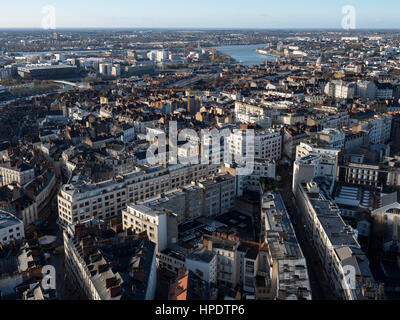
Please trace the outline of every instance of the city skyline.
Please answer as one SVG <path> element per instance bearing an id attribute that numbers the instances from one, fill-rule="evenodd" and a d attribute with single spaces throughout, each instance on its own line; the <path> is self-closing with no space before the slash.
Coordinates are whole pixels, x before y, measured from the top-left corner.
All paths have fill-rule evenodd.
<path id="1" fill-rule="evenodd" d="M 0 12 L 0 305 L 12 301 L 131 301 L 154 319 L 158 317 L 228 316 L 252 319 L 261 313 L 252 305 L 255 300 L 265 309 L 266 302 L 281 309 L 282 301 L 357 301 L 400 300 L 400 30 L 395 13 L 400 6 L 395 0 L 377 2 L 356 0 L 316 2 L 252 0 L 212 1 L 155 0 L 144 2 L 133 0 L 96 1 L 22 0 L 18 4 L 7 1 Z M 176 301 L 191 301 L 193 306 L 174 307 Z M 150 307 L 139 303 L 154 300 Z"/>
<path id="2" fill-rule="evenodd" d="M 167 2 L 156 0 L 145 3 L 134 1 L 115 0 L 112 4 L 102 0 L 94 2 L 90 0 L 83 3 L 73 0 L 68 2 L 64 1 L 36 1 L 32 3 L 24 0 L 17 3 L 3 3 L 0 24 L 0 29 L 29 28 L 41 28 L 44 15 L 43 8 L 50 5 L 55 8 L 56 28 L 62 29 L 101 28 L 126 29 L 135 28 L 231 29 L 243 28 L 250 29 L 340 29 L 343 17 L 342 8 L 346 6 L 354 6 L 356 13 L 356 29 L 399 29 L 398 20 L 395 13 L 400 7 L 398 2 L 391 0 L 377 3 L 372 1 L 342 1 L 321 4 L 317 1 L 312 0 L 305 3 L 291 0 L 280 4 L 269 1 L 256 0 L 245 4 L 241 1 L 235 0 L 228 3 L 221 1 L 215 2 L 208 0 L 198 3 L 186 3 L 180 0 L 174 0 Z M 392 8 L 388 14 L 386 7 Z"/>

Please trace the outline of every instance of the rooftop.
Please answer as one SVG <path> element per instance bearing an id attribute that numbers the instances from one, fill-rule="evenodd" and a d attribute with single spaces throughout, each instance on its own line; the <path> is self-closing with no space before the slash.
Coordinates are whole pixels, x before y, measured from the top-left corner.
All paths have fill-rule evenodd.
<path id="1" fill-rule="evenodd" d="M 4 229 L 15 225 L 18 224 L 22 224 L 22 221 L 10 213 L 6 212 L 7 211 L 0 210 L 0 229 Z"/>

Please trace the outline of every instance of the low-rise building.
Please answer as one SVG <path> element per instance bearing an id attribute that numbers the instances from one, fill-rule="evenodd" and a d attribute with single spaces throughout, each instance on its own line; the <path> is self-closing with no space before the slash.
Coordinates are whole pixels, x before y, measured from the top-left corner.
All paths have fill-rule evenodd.
<path id="1" fill-rule="evenodd" d="M 217 255 L 215 252 L 207 250 L 207 248 L 199 248 L 193 252 L 186 258 L 185 265 L 187 269 L 191 271 L 195 274 L 201 279 L 205 281 L 210 284 L 217 284 Z"/>
<path id="2" fill-rule="evenodd" d="M 22 221 L 10 213 L 2 210 L 0 210 L 0 243 L 4 245 L 10 243 L 8 242 L 17 241 L 23 239 L 25 235 L 24 232 L 24 225 Z"/>

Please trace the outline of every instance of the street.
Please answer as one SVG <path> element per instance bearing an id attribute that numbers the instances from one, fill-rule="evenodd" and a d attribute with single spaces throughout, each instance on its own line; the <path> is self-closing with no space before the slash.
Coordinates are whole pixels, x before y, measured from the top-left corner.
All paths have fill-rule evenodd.
<path id="1" fill-rule="evenodd" d="M 280 180 L 286 182 L 286 183 L 280 185 L 280 191 L 286 207 L 289 214 L 299 243 L 307 262 L 308 271 L 313 300 L 337 300 L 333 294 L 331 289 L 324 278 L 322 271 L 322 267 L 314 249 L 312 245 L 307 237 L 307 233 L 304 229 L 304 224 L 301 220 L 301 215 L 298 211 L 294 196 L 292 190 L 291 184 L 286 181 L 292 181 L 292 171 L 287 169 L 286 167 L 278 167 L 279 175 L 283 178 Z"/>

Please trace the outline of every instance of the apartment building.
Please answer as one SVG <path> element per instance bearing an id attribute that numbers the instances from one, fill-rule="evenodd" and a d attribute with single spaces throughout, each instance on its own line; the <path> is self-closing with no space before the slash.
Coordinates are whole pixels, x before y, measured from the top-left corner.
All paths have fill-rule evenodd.
<path id="1" fill-rule="evenodd" d="M 255 132 L 254 141 L 250 141 L 247 137 L 246 130 L 235 130 L 228 139 L 229 150 L 234 157 L 242 157 L 244 160 L 247 156 L 251 156 L 251 153 L 254 152 L 254 158 L 259 159 L 280 160 L 282 153 L 282 138 L 281 134 L 279 130 L 271 129 L 267 129 L 263 131 Z"/>
<path id="2" fill-rule="evenodd" d="M 377 89 L 375 83 L 371 81 L 362 80 L 358 80 L 357 83 L 357 96 L 363 98 L 373 99 L 376 97 L 376 93 Z"/>
<path id="3" fill-rule="evenodd" d="M 390 186 L 400 186 L 400 156 L 395 156 L 397 157 L 386 157 L 381 165 L 381 167 L 383 166 L 387 172 L 387 175 L 386 184 Z"/>
<path id="4" fill-rule="evenodd" d="M 240 240 L 237 236 L 216 233 L 212 235 L 203 235 L 203 242 L 199 244 L 199 249 L 204 250 L 210 254 L 215 255 L 216 259 L 216 263 L 211 265 L 215 268 L 216 280 L 216 286 L 221 286 L 233 289 L 240 286 L 246 294 L 254 295 L 257 287 L 257 278 L 265 274 L 265 266 L 262 270 L 261 255 L 266 260 L 266 255 L 261 254 L 259 244 Z"/>
<path id="5" fill-rule="evenodd" d="M 392 99 L 393 97 L 393 86 L 389 83 L 377 83 L 376 86 L 376 99 Z"/>
<path id="6" fill-rule="evenodd" d="M 293 174 L 292 189 L 294 194 L 296 194 L 296 188 L 300 183 L 309 182 L 318 177 L 324 177 L 325 179 L 330 181 L 330 191 L 333 191 L 334 182 L 336 178 L 340 151 L 340 149 L 326 148 L 315 147 L 311 144 L 302 142 L 297 148 L 297 158 L 293 166 Z"/>
<path id="7" fill-rule="evenodd" d="M 7 244 L 12 241 L 17 241 L 23 239 L 25 235 L 24 232 L 24 225 L 22 221 L 10 213 L 2 210 L 0 210 L 0 244 Z"/>
<path id="8" fill-rule="evenodd" d="M 388 194 L 382 194 L 376 208 L 371 213 L 371 215 L 374 219 L 376 225 L 379 225 L 381 231 L 379 233 L 379 237 L 381 237 L 383 241 L 383 249 L 386 251 L 399 252 L 398 243 L 400 236 L 399 230 L 400 228 L 400 221 L 399 217 L 400 207 L 400 192 L 393 192 Z"/>
<path id="9" fill-rule="evenodd" d="M 204 205 L 203 190 L 193 182 L 192 184 L 184 187 L 175 189 L 157 196 L 153 198 L 146 200 L 142 202 L 138 202 L 135 204 L 142 204 L 150 207 L 168 210 L 176 214 L 177 218 L 178 224 L 190 220 L 192 220 L 202 215 L 204 211 Z"/>
<path id="10" fill-rule="evenodd" d="M 338 129 L 331 129 L 327 128 L 317 133 L 316 137 L 317 136 L 319 140 L 324 141 L 328 144 L 330 148 L 336 148 L 340 149 L 344 147 L 345 144 L 345 140 L 346 136 L 344 132 Z"/>
<path id="11" fill-rule="evenodd" d="M 27 183 L 35 178 L 35 169 L 30 166 L 26 164 L 12 165 L 9 162 L 4 164 L 0 164 L 0 176 L 2 176 L 3 185 L 7 185 L 15 182 L 19 184 L 19 185 L 23 185 Z"/>
<path id="12" fill-rule="evenodd" d="M 369 139 L 368 135 L 365 131 L 355 132 L 348 130 L 346 133 L 344 149 L 345 152 L 350 153 L 354 153 L 359 152 L 361 146 L 369 144 L 368 143 L 368 139 Z"/>
<path id="13" fill-rule="evenodd" d="M 339 166 L 338 176 L 340 181 L 353 184 L 364 185 L 376 187 L 381 186 L 391 186 L 395 187 L 400 186 L 400 159 L 397 155 L 396 157 L 385 157 L 383 161 L 379 163 L 364 163 L 364 161 L 356 162 L 355 159 L 351 159 L 347 162 L 345 162 Z"/>
<path id="14" fill-rule="evenodd" d="M 58 198 L 59 219 L 61 224 L 66 225 L 72 223 L 76 223 L 91 217 L 107 220 L 120 215 L 122 211 L 130 203 L 147 200 L 176 188 L 182 187 L 200 179 L 211 176 L 218 171 L 218 165 L 177 165 L 166 167 L 137 167 L 135 172 L 120 176 L 114 179 L 95 184 L 75 176 L 70 183 L 62 186 Z"/>
<path id="15" fill-rule="evenodd" d="M 225 286 L 230 288 L 234 288 L 238 284 L 239 280 L 239 270 L 237 266 L 237 249 L 239 245 L 238 239 L 231 238 L 209 237 L 205 237 L 204 245 L 209 251 L 213 251 L 216 255 L 217 269 L 217 284 Z"/>
<path id="16" fill-rule="evenodd" d="M 185 262 L 187 254 L 181 250 L 182 248 L 178 246 L 170 246 L 174 248 L 168 248 L 158 252 L 157 255 L 157 261 L 159 269 L 163 270 L 167 270 L 173 273 L 178 274 L 178 273 L 180 269 L 185 267 Z M 180 248 L 177 251 L 176 248 Z"/>
<path id="17" fill-rule="evenodd" d="M 339 178 L 344 182 L 353 184 L 374 186 L 376 187 L 382 183 L 383 183 L 380 167 L 379 165 L 368 164 L 356 163 L 349 163 L 346 165 L 340 166 L 339 171 Z"/>
<path id="18" fill-rule="evenodd" d="M 131 230 L 138 234 L 145 232 L 150 240 L 156 244 L 156 252 L 162 251 L 168 247 L 168 245 L 176 243 L 178 238 L 178 226 L 177 215 L 169 210 L 158 208 L 154 206 L 141 204 L 135 205 L 129 204 L 126 209 L 122 211 L 123 230 Z"/>
<path id="19" fill-rule="evenodd" d="M 348 127 L 350 123 L 350 116 L 348 112 L 346 111 L 342 111 L 340 112 L 339 112 L 314 116 L 307 119 L 307 125 L 310 126 L 316 126 L 320 125 L 323 129 L 328 128 L 341 129 L 344 127 Z"/>
<path id="20" fill-rule="evenodd" d="M 137 233 L 146 232 L 150 240 L 156 243 L 157 252 L 159 256 L 163 261 L 167 269 L 176 269 L 181 263 L 181 261 L 170 261 L 172 258 L 165 254 L 165 251 L 172 248 L 177 242 L 178 236 L 178 224 L 186 222 L 202 216 L 217 216 L 228 212 L 234 207 L 235 199 L 235 178 L 227 174 L 219 174 L 215 176 L 190 185 L 177 189 L 148 200 L 128 205 L 127 209 L 122 211 L 123 223 L 124 230 L 133 230 Z"/>
<path id="21" fill-rule="evenodd" d="M 296 149 L 300 142 L 305 141 L 306 138 L 308 138 L 308 134 L 304 131 L 297 127 L 292 127 L 288 128 L 285 128 L 283 132 L 283 155 L 287 157 L 289 160 L 294 161 L 296 157 Z"/>
<path id="22" fill-rule="evenodd" d="M 335 294 L 339 299 L 350 300 L 355 300 L 374 299 L 378 298 L 378 287 L 375 282 L 369 266 L 369 261 L 362 250 L 356 238 L 354 230 L 342 220 L 340 209 L 335 204 L 324 196 L 315 182 L 299 184 L 296 194 L 296 202 L 304 224 L 305 231 L 309 235 L 310 243 L 313 247 L 317 256 L 320 260 L 322 266 L 324 275 Z"/>
<path id="23" fill-rule="evenodd" d="M 191 271 L 195 274 L 201 279 L 209 284 L 215 285 L 217 282 L 217 255 L 214 251 L 210 251 L 205 248 L 198 248 L 193 251 L 187 258 L 186 256 L 185 265 L 186 268 Z"/>
<path id="24" fill-rule="evenodd" d="M 270 294 L 269 299 L 288 300 L 311 300 L 311 292 L 307 264 L 304 256 L 299 244 L 290 219 L 282 198 L 280 195 L 272 192 L 268 192 L 263 195 L 261 210 L 261 236 L 268 248 L 268 270 L 267 275 L 270 286 Z"/>
<path id="25" fill-rule="evenodd" d="M 272 121 L 270 117 L 272 112 L 264 106 L 258 106 L 238 101 L 235 101 L 235 121 L 240 123 L 247 124 L 254 124 L 258 122 L 263 122 L 267 121 L 270 125 Z"/>
<path id="26" fill-rule="evenodd" d="M 69 225 L 63 232 L 66 274 L 71 284 L 77 288 L 90 300 L 154 300 L 157 280 L 155 244 L 147 239 L 133 236 L 118 236 L 110 230 L 105 229 L 104 224 L 92 219 L 86 221 L 81 224 Z M 118 265 L 118 271 L 114 266 Z"/>
<path id="27" fill-rule="evenodd" d="M 221 169 L 221 173 L 228 173 L 235 178 L 235 195 L 240 198 L 246 190 L 259 191 L 260 187 L 260 179 L 263 178 L 276 179 L 276 161 L 272 160 L 265 160 L 255 159 L 254 162 L 253 172 L 249 175 L 238 175 L 236 170 L 242 168 L 235 165 L 231 165 L 225 164 Z"/>
<path id="28" fill-rule="evenodd" d="M 362 121 L 357 124 L 353 125 L 352 129 L 354 133 L 355 132 L 366 131 L 369 137 L 369 143 L 374 144 L 384 144 L 388 142 L 391 137 L 392 123 L 392 115 L 386 114 L 387 115 L 376 116 L 373 118 L 363 121 Z"/>
<path id="29" fill-rule="evenodd" d="M 325 94 L 331 97 L 337 98 L 340 99 L 352 99 L 356 94 L 357 87 L 356 83 L 347 83 L 341 80 L 335 80 L 328 83 L 327 83 L 324 89 Z"/>
<path id="30" fill-rule="evenodd" d="M 234 207 L 235 201 L 235 178 L 229 174 L 218 174 L 206 179 L 201 180 L 197 185 L 203 189 L 204 212 L 204 216 L 217 216 L 226 213 Z"/>

